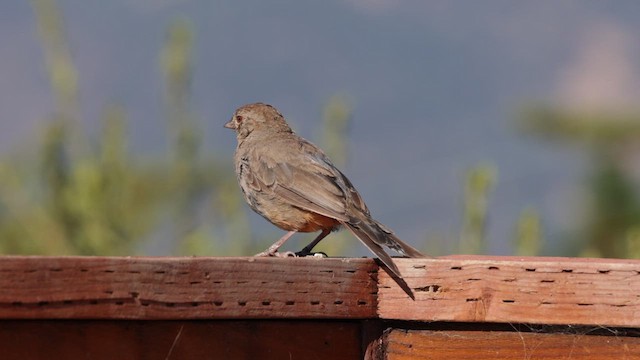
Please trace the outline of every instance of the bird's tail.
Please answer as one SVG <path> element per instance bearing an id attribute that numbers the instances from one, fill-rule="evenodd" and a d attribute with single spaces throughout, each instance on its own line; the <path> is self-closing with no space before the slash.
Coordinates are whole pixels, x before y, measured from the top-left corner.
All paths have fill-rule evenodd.
<path id="1" fill-rule="evenodd" d="M 391 258 L 384 250 L 382 246 L 392 249 L 405 256 L 412 257 L 426 257 L 416 249 L 402 241 L 398 237 L 394 235 L 392 231 L 373 219 L 369 218 L 361 219 L 357 218 L 353 218 L 347 221 L 341 223 L 348 229 L 368 248 L 394 273 L 399 277 L 402 277 L 397 267 L 393 262 Z"/>

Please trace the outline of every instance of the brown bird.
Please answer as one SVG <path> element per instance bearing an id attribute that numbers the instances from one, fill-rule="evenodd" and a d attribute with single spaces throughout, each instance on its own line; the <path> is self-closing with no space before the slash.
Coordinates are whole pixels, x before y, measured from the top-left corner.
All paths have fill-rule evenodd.
<path id="1" fill-rule="evenodd" d="M 409 257 L 424 257 L 419 251 L 402 241 L 389 229 L 372 218 L 368 209 L 361 197 L 347 177 L 337 169 L 321 149 L 294 133 L 281 113 L 271 105 L 256 103 L 243 106 L 236 110 L 231 120 L 223 126 L 236 131 L 238 143 L 234 158 L 237 177 L 245 199 L 253 210 L 278 227 L 289 232 L 258 256 L 276 256 L 279 248 L 296 232 L 321 232 L 313 241 L 297 254 L 303 256 L 309 254 L 315 245 L 333 231 L 345 226 L 395 274 L 401 277 L 397 267 L 382 246 L 389 248 Z"/>

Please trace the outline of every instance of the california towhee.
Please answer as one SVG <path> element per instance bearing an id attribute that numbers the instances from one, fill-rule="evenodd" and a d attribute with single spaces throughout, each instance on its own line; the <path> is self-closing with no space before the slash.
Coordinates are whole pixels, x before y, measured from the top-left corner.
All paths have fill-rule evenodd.
<path id="1" fill-rule="evenodd" d="M 279 248 L 296 232 L 322 232 L 297 255 L 308 255 L 315 245 L 331 232 L 345 226 L 389 268 L 401 278 L 398 269 L 388 254 L 383 250 L 382 245 L 410 257 L 424 257 L 421 253 L 395 236 L 392 231 L 373 219 L 363 200 L 347 177 L 335 167 L 321 149 L 294 133 L 280 112 L 272 106 L 260 102 L 240 107 L 224 126 L 236 131 L 238 143 L 234 158 L 237 177 L 246 201 L 253 210 L 278 227 L 290 231 L 258 256 L 275 256 Z"/>

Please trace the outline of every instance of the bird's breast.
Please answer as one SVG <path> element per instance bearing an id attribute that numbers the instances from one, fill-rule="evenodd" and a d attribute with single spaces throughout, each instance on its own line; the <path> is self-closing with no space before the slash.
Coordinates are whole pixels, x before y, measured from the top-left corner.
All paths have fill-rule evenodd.
<path id="1" fill-rule="evenodd" d="M 270 222 L 283 230 L 291 231 L 293 230 L 301 232 L 314 232 L 322 230 L 335 230 L 340 227 L 340 222 L 335 219 L 293 206 L 283 201 L 276 197 L 272 197 L 264 194 L 253 194 L 247 198 L 247 202 L 253 210 Z"/>

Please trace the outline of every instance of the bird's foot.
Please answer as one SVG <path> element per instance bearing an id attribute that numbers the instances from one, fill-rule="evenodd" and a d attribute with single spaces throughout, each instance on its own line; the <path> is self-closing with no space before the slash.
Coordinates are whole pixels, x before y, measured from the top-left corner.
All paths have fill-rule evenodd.
<path id="1" fill-rule="evenodd" d="M 328 256 L 326 253 L 322 252 L 315 252 L 305 251 L 304 249 L 294 254 L 298 257 L 308 257 L 306 256 L 318 257 L 327 258 Z"/>
<path id="2" fill-rule="evenodd" d="M 284 257 L 282 258 L 291 257 L 297 257 L 297 254 L 290 251 L 279 253 L 281 252 L 274 251 L 272 252 L 267 250 L 262 252 L 255 255 L 253 256 L 258 257 Z"/>
<path id="3" fill-rule="evenodd" d="M 277 257 L 297 257 L 297 256 L 294 252 L 288 251 L 281 253 L 280 252 L 276 252 L 275 255 Z"/>

